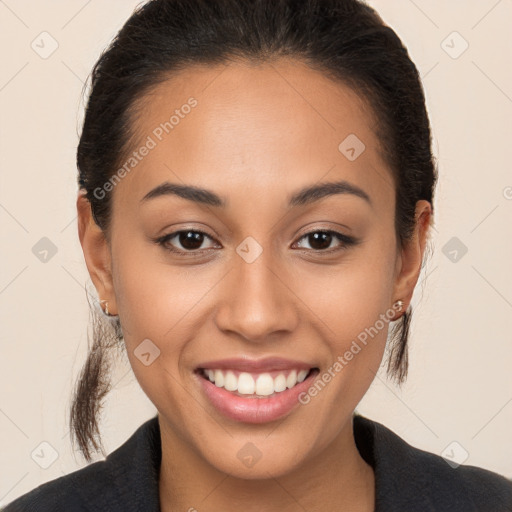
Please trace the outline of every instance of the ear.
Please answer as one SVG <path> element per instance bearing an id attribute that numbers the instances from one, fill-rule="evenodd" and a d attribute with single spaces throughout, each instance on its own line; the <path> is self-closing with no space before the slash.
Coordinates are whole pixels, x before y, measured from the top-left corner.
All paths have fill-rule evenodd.
<path id="1" fill-rule="evenodd" d="M 426 244 L 430 230 L 429 229 L 433 220 L 431 203 L 425 200 L 421 200 L 416 203 L 415 218 L 416 219 L 414 232 L 411 238 L 401 250 L 401 253 L 397 263 L 397 275 L 393 297 L 395 301 L 401 299 L 404 303 L 403 312 L 407 309 L 411 301 L 413 293 L 421 271 Z"/>
<path id="2" fill-rule="evenodd" d="M 79 192 L 77 200 L 78 226 L 79 238 L 82 248 L 88 271 L 100 299 L 108 301 L 109 314 L 117 315 L 117 308 L 113 284 L 111 268 L 111 255 L 109 246 L 104 232 L 96 223 L 93 218 L 90 203 L 86 197 L 86 191 L 82 189 Z"/>

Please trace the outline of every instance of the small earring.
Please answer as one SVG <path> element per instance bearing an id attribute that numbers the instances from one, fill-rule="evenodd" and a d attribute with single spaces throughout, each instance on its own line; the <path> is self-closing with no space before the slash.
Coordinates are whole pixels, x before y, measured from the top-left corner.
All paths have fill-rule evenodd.
<path id="1" fill-rule="evenodd" d="M 399 300 L 395 302 L 395 304 L 398 308 L 398 311 L 402 311 L 404 303 L 402 300 Z"/>
<path id="2" fill-rule="evenodd" d="M 105 306 L 104 312 L 106 315 L 107 316 L 112 316 L 109 314 L 108 305 L 108 301 L 106 300 L 100 300 L 100 304 L 103 304 L 104 302 Z"/>

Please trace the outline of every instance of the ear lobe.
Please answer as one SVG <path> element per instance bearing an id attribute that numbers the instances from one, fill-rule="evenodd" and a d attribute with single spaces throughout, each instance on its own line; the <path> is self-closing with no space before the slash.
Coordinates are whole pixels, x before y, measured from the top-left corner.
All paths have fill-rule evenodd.
<path id="1" fill-rule="evenodd" d="M 416 205 L 416 211 L 415 215 L 416 221 L 415 227 L 413 235 L 406 245 L 401 251 L 401 267 L 396 281 L 393 299 L 396 300 L 401 299 L 404 303 L 406 309 L 409 305 L 421 271 L 425 249 L 432 217 L 432 213 L 431 204 L 425 200 L 419 200 Z"/>
<path id="2" fill-rule="evenodd" d="M 108 300 L 109 309 L 112 314 L 115 314 L 116 308 L 111 268 L 111 258 L 110 249 L 104 232 L 96 223 L 93 217 L 90 203 L 86 197 L 84 190 L 80 190 L 77 198 L 78 228 L 79 239 L 81 244 L 87 268 L 92 281 L 97 291 L 100 300 Z"/>

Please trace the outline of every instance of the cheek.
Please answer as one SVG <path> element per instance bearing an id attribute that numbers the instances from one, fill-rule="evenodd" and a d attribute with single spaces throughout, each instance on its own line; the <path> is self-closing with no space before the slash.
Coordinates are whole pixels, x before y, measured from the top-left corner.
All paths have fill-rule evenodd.
<path id="1" fill-rule="evenodd" d="M 129 361 L 139 385 L 148 397 L 159 410 L 172 410 L 177 424 L 185 423 L 182 412 L 187 410 L 189 397 L 177 383 L 183 381 L 184 375 L 190 365 L 183 362 L 184 349 L 192 337 L 194 326 L 193 315 L 188 314 L 201 299 L 190 285 L 191 276 L 183 275 L 168 266 L 150 260 L 147 246 L 138 248 L 135 244 L 130 244 L 130 250 L 125 249 L 122 243 L 112 249 L 116 264 L 113 273 L 116 299 Z"/>
<path id="2" fill-rule="evenodd" d="M 182 317 L 186 315 L 200 299 L 208 283 L 201 283 L 201 287 L 193 285 L 194 273 L 191 267 L 171 266 L 165 263 L 163 256 L 143 242 L 136 240 L 131 243 L 120 241 L 112 246 L 112 255 L 116 264 L 113 270 L 113 277 L 117 304 L 123 328 L 131 338 L 141 337 L 154 338 L 159 340 L 171 335 Z"/>
<path id="3" fill-rule="evenodd" d="M 230 297 L 229 290 L 223 290 L 226 267 L 219 262 L 199 268 L 192 265 L 171 265 L 164 260 L 164 256 L 141 241 L 131 240 L 126 236 L 112 241 L 113 273 L 117 304 L 129 357 L 135 374 L 145 392 L 155 403 L 165 394 L 167 403 L 179 408 L 182 396 L 171 389 L 174 379 L 186 381 L 191 366 L 187 360 L 188 354 L 194 352 L 194 338 L 209 339 L 200 329 L 210 330 L 214 326 L 208 321 L 215 316 L 216 297 Z M 291 291 L 288 307 L 297 308 L 297 316 L 303 320 L 297 324 L 297 336 L 309 337 L 317 345 L 324 362 L 336 376 L 330 380 L 337 383 L 322 393 L 335 410 L 341 396 L 355 407 L 373 379 L 382 359 L 389 325 L 380 318 L 390 308 L 395 253 L 389 243 L 374 236 L 361 249 L 348 252 L 340 260 L 339 264 L 323 265 L 297 260 L 293 268 L 281 266 L 280 275 Z M 141 342 L 147 344 L 149 339 L 160 351 L 157 359 L 148 367 L 139 359 Z"/>
<path id="4" fill-rule="evenodd" d="M 334 386 L 328 385 L 329 389 L 326 398 L 337 411 L 340 398 L 347 400 L 355 407 L 366 391 L 381 364 L 387 339 L 390 323 L 394 315 L 392 294 L 396 253 L 392 244 L 382 239 L 376 239 L 362 250 L 347 257 L 342 265 L 333 268 L 329 275 L 318 276 L 310 282 L 316 282 L 315 287 L 302 286 L 300 293 L 305 303 L 313 305 L 312 308 L 321 321 L 317 323 L 322 332 L 319 336 L 328 342 L 330 357 L 323 382 L 336 382 Z"/>
<path id="5" fill-rule="evenodd" d="M 214 308 L 212 297 L 222 286 L 222 278 L 226 270 L 220 261 L 209 266 L 171 265 L 165 261 L 165 253 L 148 246 L 148 243 L 124 233 L 112 239 L 113 274 L 117 305 L 126 341 L 132 348 L 146 338 L 157 340 L 173 340 L 166 349 L 181 346 L 186 336 L 188 319 L 200 315 L 205 303 Z M 347 342 L 368 327 L 372 326 L 382 313 L 390 307 L 395 254 L 392 246 L 393 240 L 387 240 L 374 233 L 369 235 L 364 245 L 341 256 L 338 263 L 325 265 L 295 260 L 293 270 L 282 266 L 279 271 L 284 281 L 290 280 L 289 286 L 293 293 L 290 297 L 290 303 L 295 303 L 295 307 L 303 309 L 303 318 L 314 317 L 324 323 L 327 339 L 337 338 L 336 349 L 342 351 Z M 294 293 L 299 300 L 293 300 Z"/>
<path id="6" fill-rule="evenodd" d="M 340 261 L 339 265 L 328 267 L 304 267 L 300 273 L 303 277 L 294 281 L 294 288 L 300 297 L 323 322 L 328 332 L 338 340 L 335 344 L 339 350 L 343 349 L 347 341 L 357 336 L 361 332 L 374 325 L 381 315 L 391 308 L 393 300 L 392 296 L 396 255 L 392 243 L 375 235 L 368 237 L 363 246 L 347 253 Z M 391 317 L 391 310 L 387 315 Z"/>
<path id="7" fill-rule="evenodd" d="M 390 322 L 393 316 L 390 299 L 393 268 L 393 260 L 380 253 L 380 258 L 361 258 L 361 263 L 353 261 L 330 278 L 321 282 L 322 300 L 318 301 L 318 293 L 310 292 L 309 296 L 305 295 L 305 302 L 312 304 L 321 321 L 316 323 L 320 332 L 316 337 L 324 340 L 328 346 L 329 357 L 316 380 L 301 399 L 302 403 L 309 409 L 308 414 L 311 430 L 323 430 L 324 440 L 333 438 L 366 393 L 380 367 L 384 354 Z M 303 293 L 308 294 L 305 287 Z"/>
<path id="8" fill-rule="evenodd" d="M 168 378 L 188 378 L 193 364 L 189 359 L 196 338 L 207 339 L 207 336 L 199 334 L 211 308 L 215 303 L 213 291 L 222 277 L 224 269 L 219 266 L 200 269 L 191 265 L 170 265 L 165 259 L 165 252 L 159 253 L 144 243 L 135 240 L 129 243 L 118 239 L 112 246 L 113 259 L 117 263 L 113 269 L 113 277 L 117 304 L 126 346 L 134 371 L 143 383 L 148 373 L 135 356 L 142 350 L 138 347 L 144 342 L 150 347 L 153 346 L 144 340 L 150 340 L 159 350 L 158 358 L 152 366 L 152 371 L 170 372 Z M 157 388 L 158 379 L 151 379 L 150 385 Z"/>

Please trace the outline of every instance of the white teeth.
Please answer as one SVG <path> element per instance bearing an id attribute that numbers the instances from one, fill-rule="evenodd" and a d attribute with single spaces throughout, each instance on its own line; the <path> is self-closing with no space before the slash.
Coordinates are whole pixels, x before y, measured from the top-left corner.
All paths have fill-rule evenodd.
<path id="1" fill-rule="evenodd" d="M 241 394 L 254 394 L 255 388 L 255 383 L 253 377 L 248 373 L 244 372 L 239 375 L 238 382 L 238 392 Z"/>
<path id="2" fill-rule="evenodd" d="M 274 392 L 274 379 L 267 373 L 258 376 L 256 383 L 256 394 L 265 396 L 270 395 Z"/>
<path id="3" fill-rule="evenodd" d="M 288 376 L 286 380 L 287 388 L 291 388 L 296 384 L 297 380 L 297 374 L 296 370 L 292 370 L 292 371 Z"/>
<path id="4" fill-rule="evenodd" d="M 297 381 L 299 382 L 303 382 L 306 377 L 307 373 L 308 375 L 308 370 L 300 370 L 297 376 Z"/>
<path id="5" fill-rule="evenodd" d="M 223 373 L 219 370 L 215 370 L 214 374 L 215 384 L 215 385 L 219 387 L 223 387 L 224 385 L 224 377 Z"/>
<path id="6" fill-rule="evenodd" d="M 225 379 L 224 386 L 226 390 L 231 391 L 237 391 L 238 387 L 238 379 L 232 371 L 228 371 L 226 374 Z"/>
<path id="7" fill-rule="evenodd" d="M 304 381 L 310 370 L 292 370 L 286 377 L 284 372 L 273 378 L 270 373 L 262 373 L 255 376 L 247 372 L 242 372 L 237 376 L 232 370 L 208 369 L 203 371 L 207 378 L 218 387 L 222 387 L 229 391 L 237 392 L 243 395 L 248 395 L 267 396 L 284 391 L 293 387 L 299 383 Z"/>
<path id="8" fill-rule="evenodd" d="M 274 379 L 274 391 L 277 392 L 281 392 L 287 389 L 287 384 L 286 377 L 282 374 L 281 374 Z"/>

